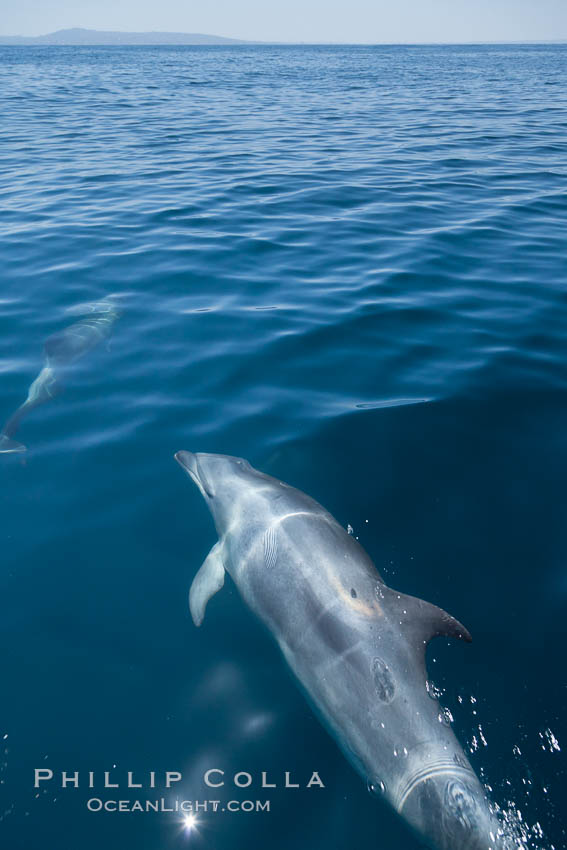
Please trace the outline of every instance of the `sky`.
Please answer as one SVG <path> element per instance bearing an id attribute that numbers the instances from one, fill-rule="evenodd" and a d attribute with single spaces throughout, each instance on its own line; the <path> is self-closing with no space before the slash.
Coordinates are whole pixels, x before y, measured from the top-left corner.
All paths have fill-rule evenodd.
<path id="1" fill-rule="evenodd" d="M 0 35 L 42 35 L 62 28 L 80 27 L 111 30 L 144 31 L 153 30 L 211 34 L 245 39 L 269 41 L 375 43 L 386 42 L 516 41 L 567 39 L 567 0 L 48 0 L 17 0 L 0 0 Z"/>

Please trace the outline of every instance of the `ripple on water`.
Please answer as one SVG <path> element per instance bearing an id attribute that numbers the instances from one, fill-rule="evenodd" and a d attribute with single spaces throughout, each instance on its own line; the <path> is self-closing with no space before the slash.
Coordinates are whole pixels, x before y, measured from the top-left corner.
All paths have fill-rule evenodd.
<path id="1" fill-rule="evenodd" d="M 192 630 L 185 597 L 192 577 L 216 539 L 211 519 L 171 457 L 180 448 L 240 454 L 321 500 L 346 527 L 348 518 L 388 581 L 456 613 L 474 632 L 473 649 L 435 664 L 436 689 L 449 702 L 454 681 L 484 696 L 483 716 L 455 714 L 455 728 L 528 844 L 565 846 L 559 813 L 558 747 L 565 738 L 563 664 L 565 424 L 565 144 L 567 73 L 565 45 L 429 47 L 0 48 L 0 200 L 3 209 L 0 362 L 2 417 L 19 405 L 42 364 L 43 341 L 70 322 L 78 305 L 122 293 L 123 313 L 111 339 L 69 376 L 63 394 L 30 414 L 19 432 L 29 454 L 1 465 L 3 479 L 0 635 L 17 653 L 2 656 L 2 683 L 10 699 L 4 723 L 13 752 L 1 778 L 42 756 L 68 770 L 70 752 L 102 771 L 117 760 L 138 762 L 142 748 L 152 769 L 194 762 L 195 753 L 245 753 L 256 773 L 291 758 L 307 771 L 319 766 L 329 779 L 326 791 L 294 796 L 294 817 L 275 806 L 268 826 L 241 818 L 215 824 L 215 839 L 221 847 L 272 846 L 277 834 L 300 849 L 375 842 L 378 810 L 360 797 L 359 781 L 311 719 L 255 625 L 228 586 L 211 603 L 202 631 Z M 8 845 L 61 844 L 61 816 L 22 793 L 9 821 Z M 71 813 L 65 821 L 69 844 L 95 850 L 110 842 L 106 824 Z M 163 821 L 125 824 L 122 844 L 153 848 L 171 840 Z M 379 824 L 383 844 L 408 847 L 413 839 L 385 817 Z M 222 700 L 205 685 L 222 661 Z M 258 682 L 248 704 L 243 682 Z M 374 794 L 388 777 L 371 777 Z M 292 740 L 309 742 L 294 754 Z M 555 629 L 544 651 L 541 636 Z"/>

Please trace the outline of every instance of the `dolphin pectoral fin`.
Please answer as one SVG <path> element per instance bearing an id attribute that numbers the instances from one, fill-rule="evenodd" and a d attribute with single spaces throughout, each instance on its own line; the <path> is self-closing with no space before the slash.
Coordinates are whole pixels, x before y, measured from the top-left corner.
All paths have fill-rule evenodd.
<path id="1" fill-rule="evenodd" d="M 471 643 L 472 638 L 468 630 L 457 620 L 445 611 L 437 606 L 418 598 L 403 594 L 384 586 L 383 592 L 395 614 L 405 634 L 414 645 L 425 653 L 425 647 L 430 640 L 437 636 L 453 637 Z"/>
<path id="2" fill-rule="evenodd" d="M 208 601 L 224 586 L 225 571 L 222 559 L 220 541 L 211 550 L 192 582 L 189 595 L 189 607 L 194 624 L 198 627 L 203 621 Z"/>
<path id="3" fill-rule="evenodd" d="M 18 441 L 12 439 L 5 434 L 0 434 L 0 454 L 5 453 L 19 453 L 27 451 L 26 446 Z"/>

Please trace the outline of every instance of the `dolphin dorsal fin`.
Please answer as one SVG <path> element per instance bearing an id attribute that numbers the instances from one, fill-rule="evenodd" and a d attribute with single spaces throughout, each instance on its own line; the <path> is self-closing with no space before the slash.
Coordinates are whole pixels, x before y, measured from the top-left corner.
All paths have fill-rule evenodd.
<path id="1" fill-rule="evenodd" d="M 207 604 L 212 597 L 223 587 L 225 576 L 225 571 L 222 558 L 222 549 L 219 541 L 213 547 L 197 573 L 191 585 L 189 596 L 189 607 L 194 624 L 198 627 L 203 621 Z"/>
<path id="2" fill-rule="evenodd" d="M 426 646 L 431 639 L 438 636 L 447 636 L 471 642 L 472 638 L 468 630 L 457 620 L 445 611 L 437 606 L 422 599 L 404 594 L 385 586 L 381 589 L 384 597 L 388 599 L 388 607 L 399 620 L 400 625 L 409 639 L 417 648 L 421 647 L 424 653 Z"/>

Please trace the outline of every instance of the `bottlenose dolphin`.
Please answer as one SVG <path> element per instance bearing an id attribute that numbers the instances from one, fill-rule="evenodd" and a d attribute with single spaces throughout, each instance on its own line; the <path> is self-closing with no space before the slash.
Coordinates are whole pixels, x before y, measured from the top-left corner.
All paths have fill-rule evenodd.
<path id="1" fill-rule="evenodd" d="M 121 316 L 115 304 L 109 301 L 84 305 L 81 309 L 87 314 L 84 318 L 59 332 L 49 337 L 44 344 L 44 366 L 29 388 L 27 398 L 6 422 L 0 434 L 0 453 L 26 452 L 26 446 L 12 438 L 19 427 L 21 421 L 32 409 L 54 397 L 60 390 L 62 373 L 110 335 L 114 322 Z"/>
<path id="2" fill-rule="evenodd" d="M 467 629 L 446 612 L 432 604 L 390 589 L 384 582 L 366 552 L 322 506 L 302 492 L 252 468 L 246 460 L 228 456 L 180 451 L 174 456 L 200 490 L 212 514 L 219 538 L 194 578 L 188 599 L 194 624 L 201 625 L 209 599 L 222 587 L 228 571 L 244 600 L 272 634 L 310 702 L 371 791 L 389 802 L 422 839 L 434 850 L 501 850 L 523 846 L 507 837 L 427 681 L 425 649 L 429 639 L 440 634 L 471 641 Z"/>

